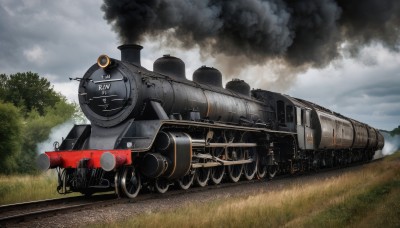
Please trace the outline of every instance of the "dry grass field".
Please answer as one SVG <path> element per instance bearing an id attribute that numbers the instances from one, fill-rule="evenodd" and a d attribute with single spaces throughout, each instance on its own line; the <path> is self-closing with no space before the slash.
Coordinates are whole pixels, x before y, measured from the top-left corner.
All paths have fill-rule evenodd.
<path id="1" fill-rule="evenodd" d="M 48 171 L 39 175 L 34 176 L 32 175 L 27 175 L 19 176 L 21 175 L 0 176 L 0 205 L 22 202 L 38 200 L 44 199 L 57 198 L 64 197 L 56 192 L 57 182 L 57 176 L 53 169 L 53 171 Z M 72 196 L 70 193 L 68 196 Z"/>
<path id="2" fill-rule="evenodd" d="M 344 227 L 400 227 L 400 153 L 398 152 L 380 162 L 368 164 L 359 170 L 354 172 L 344 174 L 338 177 L 328 179 L 308 185 L 293 184 L 284 190 L 266 192 L 245 197 L 227 199 L 196 205 L 190 203 L 186 206 L 172 211 L 167 211 L 144 214 L 123 222 L 102 224 L 98 227 Z"/>

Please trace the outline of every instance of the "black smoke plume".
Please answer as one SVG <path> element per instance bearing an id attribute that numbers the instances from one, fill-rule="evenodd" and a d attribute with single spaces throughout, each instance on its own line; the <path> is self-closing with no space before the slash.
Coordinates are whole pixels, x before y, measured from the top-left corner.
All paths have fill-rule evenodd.
<path id="1" fill-rule="evenodd" d="M 324 67 L 339 56 L 344 45 L 354 56 L 364 46 L 377 42 L 395 51 L 399 51 L 400 31 L 400 0 L 394 0 L 222 0 L 105 0 L 102 9 L 105 13 L 104 17 L 119 35 L 122 43 L 138 43 L 146 37 L 156 38 L 162 36 L 168 37 L 169 45 L 186 48 L 191 48 L 198 44 L 203 53 L 209 53 L 213 55 L 223 55 L 229 57 L 238 57 L 245 60 L 243 64 L 262 64 L 271 59 L 282 61 L 287 65 L 295 68 L 314 67 Z"/>

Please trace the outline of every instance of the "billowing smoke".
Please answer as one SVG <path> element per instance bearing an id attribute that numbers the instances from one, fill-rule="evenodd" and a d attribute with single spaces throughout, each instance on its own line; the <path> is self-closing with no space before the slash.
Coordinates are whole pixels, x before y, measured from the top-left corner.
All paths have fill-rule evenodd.
<path id="1" fill-rule="evenodd" d="M 382 132 L 383 137 L 384 135 L 385 143 L 383 150 L 382 148 L 382 154 L 385 155 L 383 156 L 392 154 L 400 149 L 400 135 L 393 135 L 393 136 L 386 132 Z"/>
<path id="2" fill-rule="evenodd" d="M 214 53 L 222 53 L 228 56 L 244 56 L 253 61 L 261 62 L 268 58 L 283 58 L 292 65 L 310 64 L 316 66 L 322 66 L 338 56 L 338 51 L 342 43 L 346 41 L 355 49 L 371 42 L 378 41 L 391 48 L 399 49 L 400 2 L 395 0 L 367 0 L 363 1 L 351 0 L 305 0 L 301 1 L 291 0 L 234 0 L 230 1 L 216 0 L 206 0 L 202 1 L 186 0 L 123 0 L 117 1 L 105 0 L 102 9 L 105 13 L 105 18 L 119 34 L 122 42 L 131 43 L 139 42 L 146 36 L 169 35 L 175 38 L 171 44 L 186 47 L 192 47 L 196 44 L 209 49 Z"/>
<path id="3" fill-rule="evenodd" d="M 211 54 L 219 63 L 226 63 L 224 69 L 240 70 L 247 65 L 263 65 L 270 60 L 280 61 L 289 68 L 301 71 L 311 67 L 323 67 L 339 57 L 344 47 L 353 57 L 357 54 L 359 49 L 369 44 L 377 42 L 395 51 L 399 51 L 400 29 L 400 1 L 396 0 L 280 0 L 198 0 L 105 0 L 102 9 L 105 13 L 104 17 L 112 27 L 119 35 L 122 43 L 140 43 L 145 37 L 156 39 L 161 37 L 166 38 L 168 46 L 188 49 L 198 45 L 203 55 Z M 240 60 L 232 64 L 231 60 Z"/>
<path id="4" fill-rule="evenodd" d="M 62 140 L 62 138 L 66 136 L 72 128 L 74 125 L 74 120 L 70 120 L 62 124 L 58 125 L 51 129 L 51 131 L 48 139 L 38 144 L 37 145 L 37 150 L 39 154 L 44 152 L 47 151 L 53 151 L 54 149 L 53 143 L 57 141 L 61 144 Z"/>

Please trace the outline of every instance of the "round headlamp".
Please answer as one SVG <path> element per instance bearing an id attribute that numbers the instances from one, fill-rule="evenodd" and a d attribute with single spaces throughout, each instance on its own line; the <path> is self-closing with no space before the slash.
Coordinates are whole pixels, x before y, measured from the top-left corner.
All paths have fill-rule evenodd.
<path id="1" fill-rule="evenodd" d="M 97 60 L 97 62 L 98 66 L 102 68 L 106 68 L 111 65 L 111 60 L 107 55 L 103 54 L 104 55 L 100 55 Z"/>

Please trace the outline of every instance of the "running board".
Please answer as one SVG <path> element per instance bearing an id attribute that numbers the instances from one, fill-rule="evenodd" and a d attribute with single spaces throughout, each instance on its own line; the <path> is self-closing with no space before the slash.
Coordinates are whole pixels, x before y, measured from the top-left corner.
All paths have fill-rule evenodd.
<path id="1" fill-rule="evenodd" d="M 195 147 L 200 147 L 215 148 L 219 147 L 223 148 L 234 147 L 241 147 L 239 148 L 248 147 L 257 147 L 257 143 L 212 143 L 206 144 L 204 140 L 196 139 L 192 139 L 192 146 Z"/>
<path id="2" fill-rule="evenodd" d="M 213 147 L 211 148 L 218 147 L 225 147 L 223 148 L 230 147 L 256 147 L 257 145 L 257 143 L 211 143 L 208 145 L 205 146 L 208 147 Z"/>
<path id="3" fill-rule="evenodd" d="M 217 158 L 218 162 L 214 162 L 200 163 L 196 163 L 192 164 L 192 167 L 193 169 L 198 168 L 203 168 L 214 167 L 224 165 L 224 166 L 235 165 L 246 164 L 251 163 L 255 160 L 251 159 L 246 160 L 232 161 L 225 161 Z"/>

